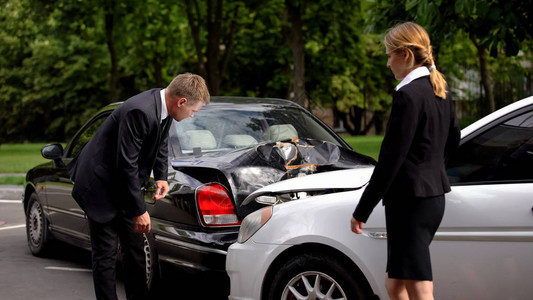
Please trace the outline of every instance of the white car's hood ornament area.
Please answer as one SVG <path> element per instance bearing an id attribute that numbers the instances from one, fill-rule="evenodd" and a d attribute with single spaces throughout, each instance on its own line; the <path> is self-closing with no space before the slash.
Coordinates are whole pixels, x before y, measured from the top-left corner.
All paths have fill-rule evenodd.
<path id="1" fill-rule="evenodd" d="M 313 194 L 325 191 L 337 192 L 341 191 L 356 190 L 361 188 L 367 184 L 375 167 L 367 167 L 357 168 L 319 173 L 293 178 L 268 185 L 253 192 L 245 198 L 241 205 L 245 205 L 255 200 L 255 201 L 266 204 L 274 204 L 285 201 L 279 197 L 284 194 L 290 197 L 285 200 L 293 200 L 307 197 L 308 193 Z"/>

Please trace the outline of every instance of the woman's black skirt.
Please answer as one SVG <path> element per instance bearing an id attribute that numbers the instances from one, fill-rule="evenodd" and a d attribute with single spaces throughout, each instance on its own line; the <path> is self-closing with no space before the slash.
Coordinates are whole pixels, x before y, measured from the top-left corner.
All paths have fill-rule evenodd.
<path id="1" fill-rule="evenodd" d="M 387 198 L 385 207 L 387 234 L 388 255 L 387 268 L 388 277 L 397 279 L 410 280 L 432 281 L 432 272 L 429 246 L 441 222 L 444 213 L 445 203 L 444 195 L 425 198 Z"/>

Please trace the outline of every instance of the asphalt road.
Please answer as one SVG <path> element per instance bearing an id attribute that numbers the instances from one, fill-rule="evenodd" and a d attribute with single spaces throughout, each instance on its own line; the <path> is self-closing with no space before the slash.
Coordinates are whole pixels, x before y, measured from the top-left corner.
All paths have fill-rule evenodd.
<path id="1" fill-rule="evenodd" d="M 21 189 L 18 197 L 14 197 L 16 188 L 12 187 L 2 187 L 0 195 L 0 298 L 8 300 L 37 299 L 47 300 L 60 299 L 94 299 L 90 258 L 89 252 L 69 247 L 61 247 L 47 258 L 39 258 L 32 255 L 26 243 L 25 219 L 20 199 Z M 120 299 L 125 299 L 123 289 L 121 286 L 118 291 Z"/>
<path id="2" fill-rule="evenodd" d="M 46 300 L 57 300 L 94 299 L 90 252 L 61 243 L 54 247 L 53 253 L 43 258 L 33 256 L 29 250 L 26 239 L 25 219 L 21 201 L 22 187 L 0 185 L 0 300 L 29 300 L 33 299 Z M 220 295 L 212 290 L 208 295 L 201 294 L 213 287 L 213 282 L 206 281 L 200 282 L 196 279 L 194 282 L 182 279 L 168 278 L 164 282 L 157 299 L 207 299 L 212 300 L 227 299 L 227 295 Z M 117 283 L 117 293 L 120 300 L 126 299 L 122 281 L 119 279 Z"/>

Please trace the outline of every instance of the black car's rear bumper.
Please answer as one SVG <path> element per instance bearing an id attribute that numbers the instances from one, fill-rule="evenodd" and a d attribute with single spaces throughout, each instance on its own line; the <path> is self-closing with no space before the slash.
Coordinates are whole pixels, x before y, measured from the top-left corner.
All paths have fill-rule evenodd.
<path id="1" fill-rule="evenodd" d="M 212 232 L 206 231 L 199 231 L 192 228 L 181 228 L 174 224 L 159 220 L 152 219 L 152 236 L 160 264 L 170 265 L 179 269 L 185 273 L 207 275 L 207 273 L 225 273 L 225 265 L 227 250 L 229 246 L 237 240 L 238 232 L 238 227 L 231 228 L 220 231 Z"/>

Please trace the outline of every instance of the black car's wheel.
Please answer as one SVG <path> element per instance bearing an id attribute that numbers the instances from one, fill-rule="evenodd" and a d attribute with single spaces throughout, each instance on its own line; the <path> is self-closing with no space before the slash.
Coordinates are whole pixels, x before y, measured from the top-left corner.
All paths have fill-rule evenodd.
<path id="1" fill-rule="evenodd" d="M 355 280 L 353 272 L 347 271 L 342 262 L 336 258 L 317 253 L 310 253 L 291 258 L 281 267 L 273 279 L 271 287 L 268 291 L 268 295 L 267 299 L 273 300 L 303 299 L 362 299 L 362 293 L 356 280 Z"/>
<path id="2" fill-rule="evenodd" d="M 43 208 L 38 196 L 34 191 L 30 197 L 29 202 L 27 207 L 26 218 L 26 225 L 27 239 L 28 245 L 33 255 L 39 256 L 43 256 L 46 252 L 49 247 L 49 243 L 48 234 L 49 236 L 47 220 L 44 214 Z"/>
<path id="3" fill-rule="evenodd" d="M 157 258 L 157 254 L 152 242 L 149 236 L 143 233 L 144 248 L 146 264 L 146 277 L 148 289 L 153 292 L 159 283 L 160 278 L 158 265 Z"/>

